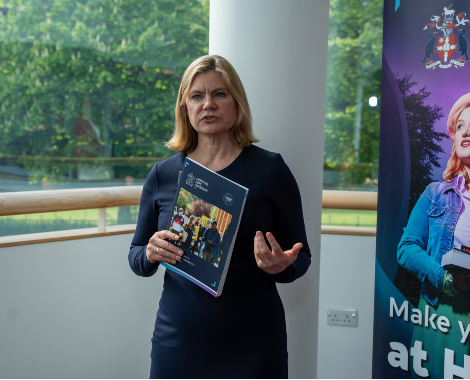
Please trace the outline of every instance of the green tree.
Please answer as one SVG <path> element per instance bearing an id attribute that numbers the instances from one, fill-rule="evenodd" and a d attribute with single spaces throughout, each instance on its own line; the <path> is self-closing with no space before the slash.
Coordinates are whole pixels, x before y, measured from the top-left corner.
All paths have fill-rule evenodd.
<path id="1" fill-rule="evenodd" d="M 198 217 L 202 217 L 203 215 L 209 218 L 210 216 L 211 206 L 207 203 L 200 199 L 196 199 L 191 205 L 190 208 L 190 214 L 194 215 Z"/>
<path id="2" fill-rule="evenodd" d="M 342 181 L 359 183 L 366 182 L 377 171 L 380 116 L 381 63 L 382 51 L 383 0 L 330 0 L 330 8 L 328 50 L 328 62 L 324 161 L 326 170 L 345 171 L 343 170 L 356 171 L 356 175 L 342 177 Z M 378 97 L 378 107 L 370 107 L 368 101 L 371 96 Z M 368 166 L 362 163 L 376 163 Z"/>
<path id="3" fill-rule="evenodd" d="M 167 157 L 172 153 L 162 145 L 172 132 L 174 103 L 182 73 L 192 60 L 208 52 L 208 1 L 190 0 L 143 0 L 137 3 L 130 0 L 64 0 L 58 1 L 0 0 L 0 71 L 0 109 L 1 153 L 12 155 L 60 157 Z M 67 166 L 51 166 L 41 161 L 28 161 L 29 169 L 51 175 L 76 176 Z M 137 176 L 144 177 L 149 170 L 146 166 Z M 124 178 L 125 173 L 117 171 L 116 176 Z"/>
<path id="4" fill-rule="evenodd" d="M 187 199 L 180 193 L 178 196 L 176 206 L 176 211 L 177 213 L 180 208 L 184 210 L 185 210 L 189 209 L 189 205 Z"/>
<path id="5" fill-rule="evenodd" d="M 437 121 L 443 117 L 442 108 L 436 105 L 431 106 L 424 103 L 431 93 L 424 87 L 416 91 L 412 88 L 419 83 L 411 80 L 411 75 L 404 75 L 403 77 L 395 76 L 403 100 L 408 131 L 410 150 L 410 164 L 411 172 L 410 191 L 409 214 L 425 189 L 432 181 L 432 173 L 434 168 L 441 166 L 439 162 L 439 154 L 444 152 L 440 143 L 444 138 L 448 138 L 447 134 L 442 132 L 438 132 L 434 127 Z"/>

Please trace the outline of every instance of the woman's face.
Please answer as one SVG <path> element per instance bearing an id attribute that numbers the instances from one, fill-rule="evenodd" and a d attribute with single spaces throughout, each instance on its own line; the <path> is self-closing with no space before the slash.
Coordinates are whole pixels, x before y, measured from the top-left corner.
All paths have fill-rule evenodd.
<path id="1" fill-rule="evenodd" d="M 191 124 L 196 131 L 200 134 L 211 136 L 227 133 L 232 128 L 236 121 L 237 117 L 237 106 L 234 99 L 228 90 L 220 74 L 212 70 L 205 73 L 200 73 L 196 75 L 193 81 L 186 100 L 186 106 Z"/>
<path id="2" fill-rule="evenodd" d="M 470 108 L 465 108 L 459 117 L 457 121 L 454 143 L 457 155 L 462 161 L 466 166 L 470 166 Z"/>

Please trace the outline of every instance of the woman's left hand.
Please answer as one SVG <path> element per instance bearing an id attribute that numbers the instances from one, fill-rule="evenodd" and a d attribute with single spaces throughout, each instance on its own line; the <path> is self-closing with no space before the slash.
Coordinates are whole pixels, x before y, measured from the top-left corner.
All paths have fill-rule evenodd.
<path id="1" fill-rule="evenodd" d="M 301 248 L 303 247 L 302 243 L 296 243 L 291 250 L 283 251 L 273 236 L 269 231 L 266 235 L 267 239 L 272 247 L 272 251 L 270 250 L 265 241 L 263 234 L 258 230 L 254 239 L 254 252 L 256 261 L 259 268 L 270 274 L 276 274 L 281 272 L 287 268 L 291 263 L 295 261 Z"/>

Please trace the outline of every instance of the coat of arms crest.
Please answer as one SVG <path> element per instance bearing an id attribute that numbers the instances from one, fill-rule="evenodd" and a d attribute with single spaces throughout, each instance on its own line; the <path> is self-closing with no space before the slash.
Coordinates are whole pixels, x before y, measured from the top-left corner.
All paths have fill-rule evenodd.
<path id="1" fill-rule="evenodd" d="M 189 186 L 193 186 L 194 184 L 195 178 L 193 174 L 194 173 L 189 173 L 186 179 L 186 184 Z"/>
<path id="2" fill-rule="evenodd" d="M 467 53 L 467 42 L 464 36 L 467 30 L 463 28 L 458 29 L 459 26 L 465 26 L 470 20 L 465 19 L 466 13 L 462 12 L 455 16 L 455 10 L 451 9 L 452 4 L 449 8 L 445 7 L 441 16 L 433 16 L 430 18 L 431 22 L 426 25 L 423 30 L 436 28 L 436 32 L 430 32 L 428 35 L 431 41 L 428 42 L 425 49 L 425 55 L 422 63 L 425 63 L 427 58 L 426 69 L 435 69 L 436 67 L 445 68 L 449 68 L 453 66 L 457 68 L 464 66 L 465 61 L 463 57 L 465 56 L 465 60 L 469 59 Z M 452 58 L 457 50 L 461 52 L 461 56 L 456 60 Z M 457 47 L 457 36 L 454 32 L 461 32 L 458 36 L 458 50 Z M 431 59 L 431 56 L 437 53 L 438 57 Z M 443 22 L 440 26 L 441 18 Z M 434 34 L 442 34 L 437 36 Z"/>

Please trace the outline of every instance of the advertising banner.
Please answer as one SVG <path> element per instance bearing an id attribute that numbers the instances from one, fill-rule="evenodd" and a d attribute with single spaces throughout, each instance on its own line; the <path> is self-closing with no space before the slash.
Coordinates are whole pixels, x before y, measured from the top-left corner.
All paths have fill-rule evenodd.
<path id="1" fill-rule="evenodd" d="M 470 378 L 470 257 L 465 247 L 470 247 L 470 63 L 467 50 L 467 38 L 470 33 L 470 1 L 460 0 L 447 3 L 441 0 L 385 0 L 379 174 L 373 368 L 373 378 L 438 378 Z"/>

